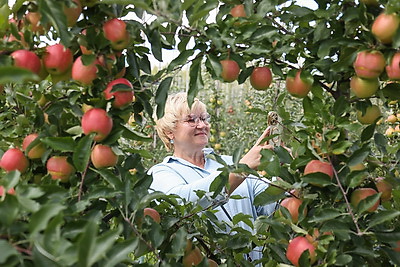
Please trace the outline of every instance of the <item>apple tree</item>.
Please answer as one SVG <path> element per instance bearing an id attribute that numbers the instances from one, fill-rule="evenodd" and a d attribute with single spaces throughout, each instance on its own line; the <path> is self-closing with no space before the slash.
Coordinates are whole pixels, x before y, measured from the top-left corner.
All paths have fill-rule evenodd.
<path id="1" fill-rule="evenodd" d="M 303 1 L 269 0 L 194 1 L 104 0 L 50 0 L 14 1 L 0 0 L 0 111 L 0 167 L 0 265 L 9 266 L 216 266 L 243 266 L 291 264 L 297 266 L 387 266 L 400 264 L 400 210 L 399 169 L 400 151 L 399 138 L 400 112 L 399 91 L 400 5 L 397 0 L 325 0 Z M 272 110 L 249 110 L 265 115 L 265 122 L 273 110 L 280 118 L 273 125 L 286 133 L 281 138 L 287 149 L 277 143 L 274 149 L 265 151 L 258 172 L 239 164 L 221 167 L 221 177 L 209 188 L 216 193 L 223 190 L 229 171 L 248 172 L 255 179 L 268 178 L 269 188 L 254 199 L 254 204 L 260 206 L 275 202 L 283 204 L 270 216 L 261 216 L 254 222 L 242 214 L 235 214 L 230 222 L 219 222 L 213 212 L 214 205 L 206 207 L 149 189 L 152 179 L 146 173 L 143 160 L 152 158 L 151 153 L 136 144 L 153 141 L 150 136 L 129 126 L 128 121 L 142 126 L 151 125 L 152 115 L 163 116 L 164 104 L 173 80 L 185 66 L 189 69 L 188 101 L 192 101 L 205 87 L 203 71 L 219 82 L 243 84 L 249 80 L 254 89 L 267 93 L 278 91 Z M 179 50 L 179 55 L 158 71 L 153 71 L 154 60 L 163 62 L 165 50 Z M 244 256 L 255 248 L 262 251 L 264 257 L 254 262 L 247 261 Z M 237 160 L 244 151 L 239 145 L 232 153 Z M 294 101 L 302 106 L 299 113 L 287 104 Z M 239 223 L 247 224 L 254 232 L 243 230 Z M 201 197 L 210 197 L 204 192 L 196 192 Z M 281 137 L 279 133 L 264 141 Z"/>

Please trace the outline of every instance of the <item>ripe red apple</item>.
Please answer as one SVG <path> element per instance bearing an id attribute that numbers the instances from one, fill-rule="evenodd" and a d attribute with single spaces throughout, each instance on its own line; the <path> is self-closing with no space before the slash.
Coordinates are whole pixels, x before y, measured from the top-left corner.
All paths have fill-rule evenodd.
<path id="1" fill-rule="evenodd" d="M 312 173 L 316 173 L 318 172 L 327 174 L 332 180 L 334 173 L 332 165 L 330 163 L 321 161 L 319 160 L 310 160 L 312 161 L 308 162 L 304 170 L 304 175 L 306 175 Z"/>
<path id="2" fill-rule="evenodd" d="M 390 14 L 382 13 L 378 16 L 377 16 L 372 25 L 371 31 L 378 41 L 379 40 L 381 43 L 386 44 L 391 44 L 395 35 L 400 24 L 400 19 L 397 14 L 394 13 Z"/>
<path id="3" fill-rule="evenodd" d="M 144 216 L 150 216 L 155 222 L 159 223 L 161 222 L 161 218 L 160 215 L 157 210 L 156 210 L 152 208 L 145 208 L 144 211 Z"/>
<path id="4" fill-rule="evenodd" d="M 129 33 L 126 29 L 126 24 L 124 21 L 117 18 L 113 18 L 104 23 L 103 28 L 104 35 L 106 39 L 110 41 L 111 43 L 112 48 L 116 50 L 122 50 L 128 47 L 130 39 Z"/>
<path id="5" fill-rule="evenodd" d="M 100 144 L 96 144 L 91 153 L 91 160 L 93 164 L 96 168 L 99 168 L 112 167 L 116 165 L 118 161 L 118 156 L 115 154 L 110 146 Z"/>
<path id="6" fill-rule="evenodd" d="M 312 81 L 310 80 L 303 80 L 301 77 L 301 70 L 299 70 L 298 72 L 297 70 L 295 77 L 291 76 L 288 76 L 286 80 L 286 88 L 289 93 L 294 97 L 303 98 L 308 94 L 311 89 L 312 85 Z"/>
<path id="7" fill-rule="evenodd" d="M 5 186 L 0 185 L 0 197 L 4 195 L 5 188 L 3 187 Z M 14 188 L 10 188 L 7 192 L 7 194 L 15 195 L 15 190 Z"/>
<path id="8" fill-rule="evenodd" d="M 72 0 L 73 3 L 71 7 L 66 7 L 68 6 L 64 5 L 63 10 L 65 17 L 66 15 L 67 22 L 67 26 L 70 27 L 74 26 L 76 23 L 79 17 L 82 12 L 82 6 L 80 0 Z"/>
<path id="9" fill-rule="evenodd" d="M 245 8 L 243 4 L 240 4 L 235 6 L 230 10 L 230 14 L 234 17 L 246 17 L 246 15 Z"/>
<path id="10" fill-rule="evenodd" d="M 63 182 L 67 182 L 72 174 L 75 172 L 75 168 L 67 161 L 67 157 L 65 156 L 54 156 L 47 160 L 46 167 L 53 180 L 60 179 L 62 183 Z"/>
<path id="11" fill-rule="evenodd" d="M 379 193 L 375 189 L 371 188 L 359 188 L 355 190 L 354 190 L 352 194 L 351 195 L 351 204 L 355 207 L 357 207 L 360 201 L 368 197 Z M 378 199 L 377 201 L 372 207 L 367 210 L 368 212 L 372 212 L 376 210 L 378 207 L 380 203 L 380 202 Z"/>
<path id="12" fill-rule="evenodd" d="M 367 107 L 365 114 L 361 114 L 363 113 L 361 111 L 357 111 L 357 118 L 360 123 L 365 124 L 371 124 L 375 122 L 381 115 L 381 112 L 379 106 L 375 105 L 374 105 Z"/>
<path id="13" fill-rule="evenodd" d="M 236 80 L 237 80 L 238 77 L 240 72 L 240 68 L 237 62 L 233 60 L 227 59 L 225 60 L 221 60 L 220 62 L 222 66 L 222 70 L 221 75 L 222 79 L 226 82 L 232 82 Z"/>
<path id="14" fill-rule="evenodd" d="M 310 255 L 310 263 L 312 264 L 314 263 L 316 259 L 316 255 L 315 248 L 306 238 L 302 236 L 298 236 L 291 240 L 287 248 L 286 255 L 287 259 L 294 265 L 298 267 L 299 265 L 299 259 L 304 251 L 308 250 Z"/>
<path id="15" fill-rule="evenodd" d="M 94 138 L 95 141 L 101 141 L 105 139 L 112 130 L 113 124 L 112 118 L 108 116 L 107 112 L 103 109 L 99 108 L 92 108 L 83 115 L 81 123 L 82 128 L 85 135 L 92 133 L 96 133 L 96 136 Z"/>
<path id="16" fill-rule="evenodd" d="M 17 50 L 12 53 L 11 54 L 12 59 L 13 57 L 14 65 L 17 67 L 23 68 L 31 71 L 36 74 L 39 74 L 41 70 L 41 61 L 40 59 L 34 52 L 26 50 Z"/>
<path id="17" fill-rule="evenodd" d="M 356 59 L 353 64 L 356 74 L 358 77 L 367 79 L 378 78 L 383 71 L 385 67 L 386 63 L 384 56 L 381 51 L 375 50 L 365 50 L 358 53 Z"/>
<path id="18" fill-rule="evenodd" d="M 272 81 L 272 75 L 271 70 L 267 67 L 255 67 L 250 77 L 250 82 L 253 87 L 257 90 L 266 90 L 270 85 Z"/>
<path id="19" fill-rule="evenodd" d="M 351 91 L 359 98 L 368 98 L 374 95 L 378 89 L 379 87 L 379 82 L 378 78 L 368 79 L 364 79 L 357 76 L 353 76 L 351 79 L 350 84 Z"/>
<path id="20" fill-rule="evenodd" d="M 45 67 L 49 74 L 54 75 L 60 75 L 65 73 L 69 70 L 72 65 L 73 61 L 73 56 L 71 51 L 69 48 L 65 48 L 62 44 L 51 45 L 46 47 L 45 53 L 43 57 L 43 62 Z"/>
<path id="21" fill-rule="evenodd" d="M 18 170 L 22 173 L 23 173 L 28 169 L 29 165 L 29 161 L 21 150 L 17 148 L 11 148 L 6 151 L 3 155 L 0 161 L 0 167 L 6 171 L 8 172 L 16 170 Z"/>
<path id="22" fill-rule="evenodd" d="M 303 200 L 298 198 L 293 197 L 289 197 L 284 199 L 283 199 L 280 204 L 280 206 L 285 207 L 289 212 L 291 216 L 293 224 L 298 222 L 299 212 L 299 208 L 303 202 Z M 306 207 L 304 210 L 304 215 L 306 215 L 307 211 Z"/>
<path id="23" fill-rule="evenodd" d="M 392 184 L 387 181 L 386 181 L 384 177 L 378 177 L 376 180 L 376 186 L 378 190 L 378 192 L 382 193 L 380 199 L 383 202 L 389 201 L 390 200 L 392 196 L 392 192 L 393 188 Z"/>
<path id="24" fill-rule="evenodd" d="M 46 148 L 43 143 L 39 143 L 30 149 L 27 155 L 29 159 L 40 159 L 45 152 L 46 150 Z M 26 136 L 23 141 L 22 148 L 25 152 L 32 141 L 33 142 L 38 136 L 38 134 L 37 133 L 33 133 Z"/>
<path id="25" fill-rule="evenodd" d="M 398 53 L 395 53 L 391 60 L 389 65 L 386 66 L 386 72 L 388 76 L 389 79 L 394 80 L 400 80 L 400 52 L 396 52 Z"/>
<path id="26" fill-rule="evenodd" d="M 183 257 L 183 261 L 182 262 L 184 267 L 190 267 L 198 265 L 203 260 L 203 256 L 200 249 L 196 246 L 194 247 L 186 248 L 185 253 Z"/>
<path id="27" fill-rule="evenodd" d="M 114 98 L 113 102 L 112 103 L 114 107 L 118 108 L 122 108 L 132 103 L 134 94 L 132 85 L 127 79 L 123 78 L 119 78 L 110 82 L 107 86 L 103 93 L 106 100 L 111 100 L 109 99 Z M 120 91 L 112 92 L 113 86 L 118 85 L 127 85 L 129 87 Z"/>
<path id="28" fill-rule="evenodd" d="M 72 66 L 72 72 L 71 74 L 73 79 L 83 84 L 84 85 L 91 85 L 94 79 L 96 79 L 98 70 L 97 65 L 101 64 L 100 63 L 97 59 L 88 65 L 84 65 L 82 61 L 82 57 L 80 55 L 75 61 Z"/>

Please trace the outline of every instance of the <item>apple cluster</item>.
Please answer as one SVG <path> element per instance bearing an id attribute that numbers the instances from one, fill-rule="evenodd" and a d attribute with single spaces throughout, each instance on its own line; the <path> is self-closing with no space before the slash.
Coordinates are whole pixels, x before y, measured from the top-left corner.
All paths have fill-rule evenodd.
<path id="1" fill-rule="evenodd" d="M 124 78 L 126 66 L 119 63 L 124 60 L 124 52 L 132 42 L 131 34 L 125 21 L 110 14 L 99 26 L 86 25 L 84 29 L 79 26 L 79 20 L 85 16 L 83 11 L 93 4 L 88 1 L 74 0 L 69 7 L 64 2 L 61 9 L 66 19 L 66 27 L 70 30 L 78 31 L 76 42 L 72 42 L 68 46 L 60 40 L 45 42 L 41 38 L 57 27 L 46 20 L 38 7 L 35 3 L 30 3 L 23 17 L 13 18 L 9 20 L 11 30 L 4 35 L 3 40 L 7 45 L 2 54 L 8 55 L 12 66 L 18 69 L 25 70 L 32 74 L 27 82 L 35 89 L 35 84 L 46 82 L 55 86 L 59 83 L 72 84 L 82 90 L 84 98 L 82 108 L 82 114 L 79 127 L 84 135 L 91 135 L 96 143 L 93 144 L 90 158 L 94 168 L 103 168 L 114 167 L 117 163 L 119 158 L 113 143 L 102 143 L 110 134 L 115 126 L 114 114 L 118 114 L 118 119 L 125 114 L 131 115 L 131 105 L 135 99 L 133 85 L 128 79 Z M 69 153 L 53 151 L 43 140 L 49 137 L 48 133 L 34 132 L 26 136 L 21 146 L 16 144 L 5 152 L 1 158 L 0 165 L 4 171 L 9 172 L 17 170 L 22 174 L 29 169 L 30 161 L 34 161 L 36 165 L 43 161 L 50 178 L 66 183 L 76 172 L 76 168 Z M 58 100 L 53 98 L 48 99 L 43 93 L 38 104 L 44 111 Z M 103 46 L 95 47 L 88 42 L 89 35 L 99 36 L 100 40 L 105 40 Z M 53 124 L 48 115 L 45 111 L 43 115 L 47 124 Z M 91 95 L 98 100 L 89 102 L 84 95 Z M 34 38 L 26 39 L 26 32 L 34 33 Z"/>
<path id="2" fill-rule="evenodd" d="M 387 78 L 391 81 L 395 81 L 400 80 L 400 52 L 396 52 L 391 58 L 386 59 L 383 53 L 377 49 L 373 48 L 365 50 L 359 52 L 353 64 L 355 75 L 351 78 L 350 87 L 353 94 L 360 99 L 368 99 L 376 94 L 380 86 L 380 78 L 386 69 Z M 395 35 L 400 26 L 400 19 L 398 15 L 394 13 L 388 13 L 384 11 L 375 18 L 371 28 L 371 32 L 379 43 L 383 45 L 390 45 L 393 41 Z M 382 114 L 378 105 L 370 105 L 363 111 L 359 110 L 357 113 L 357 118 L 360 123 L 365 124 L 373 124 Z M 389 65 L 385 63 L 389 61 Z"/>

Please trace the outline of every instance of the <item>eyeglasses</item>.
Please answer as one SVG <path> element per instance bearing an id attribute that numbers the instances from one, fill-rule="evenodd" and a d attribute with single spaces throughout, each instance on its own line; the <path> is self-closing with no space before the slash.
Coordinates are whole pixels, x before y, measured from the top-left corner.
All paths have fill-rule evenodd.
<path id="1" fill-rule="evenodd" d="M 199 123 L 201 120 L 205 125 L 209 125 L 210 123 L 211 118 L 210 114 L 206 113 L 203 113 L 199 115 L 192 114 L 186 115 L 188 116 L 184 119 L 182 121 L 186 123 L 190 126 L 192 127 L 196 127 Z"/>

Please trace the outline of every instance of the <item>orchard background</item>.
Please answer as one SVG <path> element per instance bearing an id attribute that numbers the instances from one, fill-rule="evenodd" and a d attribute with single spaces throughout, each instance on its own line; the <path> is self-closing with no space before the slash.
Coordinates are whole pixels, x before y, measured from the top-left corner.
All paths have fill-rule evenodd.
<path id="1" fill-rule="evenodd" d="M 400 122 L 400 65 L 396 54 L 400 46 L 399 2 L 395 0 L 314 0 L 315 10 L 302 6 L 300 1 L 271 0 L 255 1 L 234 1 L 60 0 L 14 1 L 0 0 L 0 85 L 0 154 L 1 158 L 0 185 L 0 266 L 206 266 L 253 266 L 258 263 L 245 261 L 243 255 L 259 245 L 265 256 L 258 262 L 265 266 L 291 265 L 306 266 L 391 266 L 400 264 L 399 126 Z M 291 153 L 279 146 L 263 152 L 262 164 L 257 172 L 237 164 L 223 167 L 221 177 L 212 184 L 211 191 L 219 192 L 227 180 L 228 171 L 247 171 L 259 177 L 281 177 L 254 200 L 257 206 L 285 199 L 301 206 L 283 206 L 270 217 L 260 216 L 254 223 L 242 214 L 236 214 L 231 222 L 219 222 L 213 214 L 213 208 L 182 202 L 179 198 L 148 190 L 152 180 L 145 171 L 165 156 L 163 146 L 155 136 L 153 115 L 162 116 L 167 93 L 187 90 L 191 102 L 196 95 L 207 104 L 212 117 L 210 145 L 218 152 L 239 158 L 267 126 L 267 114 L 274 110 L 281 118 L 281 138 Z M 272 72 L 272 83 L 263 90 L 254 89 L 249 77 L 256 67 L 268 67 Z M 169 64 L 155 66 L 153 58 L 162 63 L 165 50 L 180 51 Z M 311 172 L 305 167 L 313 160 L 328 163 Z M 236 226 L 241 220 L 255 229 L 253 234 Z M 238 64 L 227 69 L 222 67 L 222 60 L 233 60 Z M 375 26 L 378 16 L 383 12 L 389 14 Z M 370 192 L 363 200 L 355 194 Z M 293 81 L 298 69 L 302 73 Z"/>

